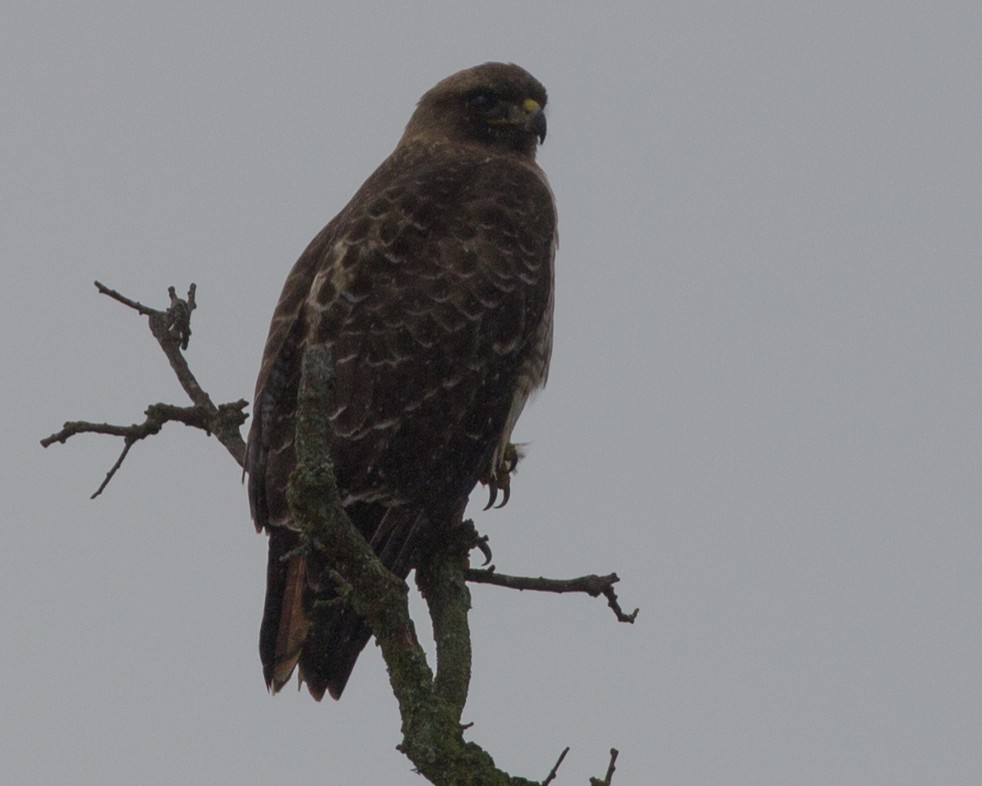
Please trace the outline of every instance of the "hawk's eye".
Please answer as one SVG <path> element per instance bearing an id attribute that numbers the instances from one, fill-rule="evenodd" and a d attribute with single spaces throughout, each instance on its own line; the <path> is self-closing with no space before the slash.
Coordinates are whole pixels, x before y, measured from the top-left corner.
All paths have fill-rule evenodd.
<path id="1" fill-rule="evenodd" d="M 476 89 L 467 95 L 467 101 L 469 105 L 481 111 L 488 111 L 497 105 L 500 101 L 497 95 L 491 91 L 486 89 Z"/>

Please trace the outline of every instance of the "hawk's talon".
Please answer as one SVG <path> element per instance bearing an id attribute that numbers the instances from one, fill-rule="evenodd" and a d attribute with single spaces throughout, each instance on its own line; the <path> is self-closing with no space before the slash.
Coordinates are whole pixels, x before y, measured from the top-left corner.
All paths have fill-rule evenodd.
<path id="1" fill-rule="evenodd" d="M 475 545 L 477 549 L 481 552 L 485 559 L 481 566 L 482 567 L 486 566 L 492 562 L 492 551 L 489 545 L 489 541 L 488 536 L 480 536 Z"/>
<path id="2" fill-rule="evenodd" d="M 493 506 L 497 496 L 497 486 L 493 479 L 489 479 L 487 482 L 490 491 L 488 503 L 486 505 L 483 509 L 485 511 L 489 509 Z"/>
<path id="3" fill-rule="evenodd" d="M 504 507 L 510 499 L 510 477 L 515 471 L 522 455 L 518 448 L 513 443 L 508 443 L 502 452 L 500 462 L 481 482 L 489 487 L 489 500 L 484 510 Z M 502 492 L 502 498 L 499 504 L 495 505 L 499 490 Z"/>

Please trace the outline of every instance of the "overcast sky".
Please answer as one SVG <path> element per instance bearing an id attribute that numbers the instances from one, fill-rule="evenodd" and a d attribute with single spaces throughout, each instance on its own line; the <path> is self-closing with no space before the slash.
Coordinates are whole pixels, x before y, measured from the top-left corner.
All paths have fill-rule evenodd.
<path id="1" fill-rule="evenodd" d="M 189 362 L 217 402 L 250 397 L 273 305 L 292 261 L 396 143 L 418 97 L 445 75 L 487 60 L 516 61 L 549 88 L 549 135 L 540 155 L 560 207 L 555 349 L 549 385 L 526 412 L 514 437 L 531 443 L 505 510 L 474 514 L 502 572 L 556 576 L 618 571 L 624 607 L 642 607 L 635 626 L 618 624 L 602 601 L 473 588 L 475 655 L 467 731 L 509 772 L 542 779 L 564 746 L 573 746 L 557 784 L 582 784 L 605 769 L 611 745 L 621 750 L 615 784 L 978 784 L 982 778 L 982 73 L 982 4 L 967 2 L 680 2 L 406 3 L 6 3 L 0 24 L 0 229 L 5 538 L 0 555 L 0 781 L 21 784 L 420 784 L 399 752 L 399 716 L 376 648 L 367 648 L 339 704 L 288 690 L 271 699 L 263 684 L 257 650 L 267 542 L 253 531 L 239 471 L 216 441 L 177 425 L 136 448 L 101 499 L 88 501 L 122 446 L 94 435 L 42 451 L 37 442 L 70 418 L 134 423 L 152 401 L 186 402 L 141 317 L 95 293 L 95 278 L 151 305 L 166 306 L 166 286 L 199 285 Z"/>

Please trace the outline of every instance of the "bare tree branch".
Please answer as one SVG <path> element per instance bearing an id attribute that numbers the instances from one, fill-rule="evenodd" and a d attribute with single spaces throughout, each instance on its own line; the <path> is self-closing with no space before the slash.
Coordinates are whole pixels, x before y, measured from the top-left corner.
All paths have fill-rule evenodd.
<path id="1" fill-rule="evenodd" d="M 493 566 L 486 569 L 467 569 L 466 580 L 470 582 L 488 584 L 522 591 L 527 590 L 557 593 L 585 593 L 593 597 L 603 596 L 607 598 L 608 604 L 620 622 L 633 623 L 639 612 L 637 608 L 629 614 L 623 613 L 612 585 L 619 581 L 619 577 L 614 573 L 604 576 L 592 574 L 572 579 L 556 579 L 513 576 L 497 573 Z"/>
<path id="2" fill-rule="evenodd" d="M 158 312 L 156 310 L 146 306 L 125 296 L 113 289 L 109 288 L 95 280 L 94 284 L 100 293 L 108 296 L 146 316 L 150 316 Z"/>
<path id="3" fill-rule="evenodd" d="M 542 783 L 542 786 L 548 786 L 556 777 L 558 773 L 558 770 L 566 756 L 571 749 L 567 746 L 561 753 L 557 761 L 545 779 Z"/>
<path id="4" fill-rule="evenodd" d="M 243 411 L 248 404 L 244 399 L 237 402 L 220 405 L 213 416 L 204 409 L 199 407 L 180 407 L 162 403 L 152 404 L 145 411 L 146 419 L 141 423 L 124 426 L 105 423 L 94 423 L 83 421 L 66 422 L 62 429 L 41 441 L 43 448 L 55 443 L 65 443 L 69 438 L 78 434 L 89 433 L 115 436 L 123 438 L 124 446 L 120 455 L 97 490 L 89 497 L 93 499 L 100 495 L 118 470 L 133 444 L 152 435 L 158 434 L 166 422 L 177 422 L 203 430 L 209 434 L 236 429 L 245 422 L 246 416 Z"/>
<path id="5" fill-rule="evenodd" d="M 611 748 L 609 765 L 605 776 L 603 780 L 595 778 L 590 778 L 590 786 L 611 786 L 612 778 L 615 768 L 615 763 L 619 753 L 617 749 Z"/>
<path id="6" fill-rule="evenodd" d="M 92 433 L 121 437 L 124 441 L 123 451 L 91 498 L 99 496 L 119 469 L 133 444 L 160 431 L 166 422 L 179 422 L 202 430 L 218 439 L 241 467 L 244 463 L 245 445 L 239 430 L 247 417 L 244 411 L 248 404 L 244 399 L 216 406 L 196 380 L 181 351 L 187 348 L 191 333 L 190 316 L 195 307 L 196 286 L 191 283 L 186 301 L 178 298 L 174 287 L 169 287 L 170 307 L 164 311 L 153 309 L 97 282 L 94 283 L 99 292 L 147 316 L 151 332 L 167 358 L 179 382 L 193 403 L 190 408 L 161 403 L 153 404 L 146 409 L 145 422 L 128 426 L 82 421 L 66 422 L 62 429 L 40 441 L 43 447 L 64 442 L 75 434 Z"/>
<path id="7" fill-rule="evenodd" d="M 206 392 L 202 389 L 180 351 L 187 348 L 191 333 L 190 326 L 190 314 L 196 307 L 196 285 L 192 283 L 189 288 L 188 300 L 182 300 L 176 296 L 176 292 L 174 286 L 167 288 L 171 303 L 168 309 L 163 311 L 150 308 L 128 298 L 96 281 L 95 285 L 100 292 L 148 317 L 150 329 L 168 360 L 183 389 L 195 405 L 213 410 L 215 406 Z"/>

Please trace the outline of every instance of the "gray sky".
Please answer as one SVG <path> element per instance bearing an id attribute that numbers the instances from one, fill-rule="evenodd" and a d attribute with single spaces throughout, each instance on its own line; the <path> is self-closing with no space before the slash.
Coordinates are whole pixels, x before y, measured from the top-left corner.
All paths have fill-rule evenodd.
<path id="1" fill-rule="evenodd" d="M 237 468 L 216 442 L 176 425 L 135 449 L 103 498 L 88 501 L 121 445 L 93 436 L 42 451 L 37 442 L 68 418 L 136 422 L 151 401 L 185 402 L 141 318 L 95 293 L 94 278 L 148 303 L 165 305 L 167 285 L 199 284 L 189 361 L 216 400 L 250 397 L 274 300 L 295 257 L 395 144 L 418 96 L 448 73 L 491 59 L 521 63 L 550 89 L 549 137 L 540 155 L 560 205 L 556 343 L 549 386 L 526 412 L 514 436 L 532 443 L 506 510 L 475 514 L 503 572 L 565 576 L 617 570 L 624 606 L 642 608 L 636 626 L 618 625 L 602 601 L 474 588 L 475 673 L 465 721 L 504 769 L 541 779 L 565 745 L 573 746 L 558 782 L 577 785 L 604 771 L 610 746 L 621 749 L 616 784 L 976 784 L 982 777 L 982 578 L 982 146 L 982 7 L 976 2 L 755 2 L 493 3 L 350 4 L 7 3 L 0 28 L 0 246 L 7 275 L 2 292 L 5 542 L 0 555 L 0 779 L 8 783 L 83 784 L 421 783 L 398 751 L 399 719 L 376 648 L 366 650 L 340 703 L 315 704 L 305 693 L 266 695 L 257 652 L 267 544 L 253 532 Z"/>

